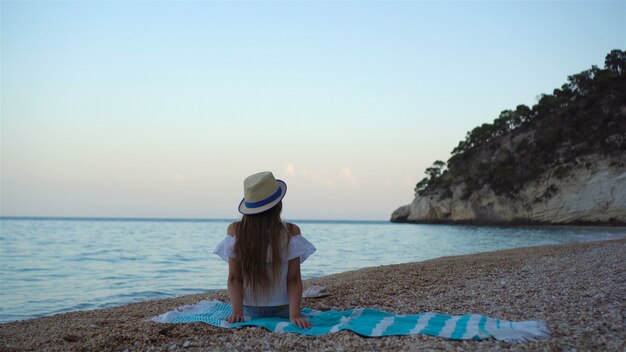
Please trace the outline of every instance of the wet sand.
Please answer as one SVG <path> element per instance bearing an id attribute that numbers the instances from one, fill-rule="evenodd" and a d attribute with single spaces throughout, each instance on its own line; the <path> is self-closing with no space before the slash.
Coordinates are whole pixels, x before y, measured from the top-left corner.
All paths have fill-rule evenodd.
<path id="1" fill-rule="evenodd" d="M 507 320 L 545 320 L 551 332 L 552 339 L 538 342 L 514 344 L 492 340 L 478 341 L 456 341 L 421 335 L 365 338 L 346 331 L 319 337 L 310 337 L 291 334 L 275 334 L 258 327 L 223 329 L 200 323 L 188 324 L 164 324 L 144 322 L 149 318 L 185 304 L 192 304 L 202 299 L 228 300 L 227 292 L 223 291 L 136 303 L 114 308 L 63 314 L 17 322 L 0 324 L 0 351 L 41 350 L 137 351 L 264 350 L 286 351 L 313 350 L 339 351 L 350 350 L 563 350 L 625 351 L 626 342 L 626 239 L 609 241 L 526 248 L 436 259 L 415 263 L 374 267 L 328 276 L 305 282 L 305 289 L 312 281 L 326 286 L 334 294 L 329 297 L 305 300 L 303 305 L 320 310 L 371 307 L 401 314 L 412 314 L 430 311 L 456 315 L 474 313 Z"/>

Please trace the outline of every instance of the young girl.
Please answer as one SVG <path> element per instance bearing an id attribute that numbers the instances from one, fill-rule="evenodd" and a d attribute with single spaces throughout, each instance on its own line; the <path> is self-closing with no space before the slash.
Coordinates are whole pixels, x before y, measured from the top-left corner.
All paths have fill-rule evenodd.
<path id="1" fill-rule="evenodd" d="M 227 236 L 219 243 L 214 252 L 229 264 L 228 287 L 232 308 L 232 314 L 228 319 L 229 323 L 243 322 L 244 316 L 252 318 L 271 316 L 290 318 L 291 322 L 302 328 L 310 328 L 310 322 L 301 316 L 301 306 L 302 286 L 300 265 L 317 249 L 301 235 L 299 227 L 294 224 L 282 222 L 280 215 L 282 208 L 282 200 L 286 192 L 286 184 L 280 180 L 276 180 L 271 172 L 262 172 L 247 177 L 244 181 L 244 197 L 239 206 L 239 212 L 243 214 L 241 221 L 230 224 L 227 230 Z"/>

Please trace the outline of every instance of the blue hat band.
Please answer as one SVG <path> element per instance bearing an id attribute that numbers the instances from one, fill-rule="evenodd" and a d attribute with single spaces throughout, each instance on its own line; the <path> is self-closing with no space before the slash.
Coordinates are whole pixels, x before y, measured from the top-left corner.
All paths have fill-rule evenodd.
<path id="1" fill-rule="evenodd" d="M 245 206 L 248 208 L 256 208 L 261 207 L 270 203 L 274 201 L 280 197 L 282 192 L 281 191 L 281 187 L 279 186 L 277 191 L 274 194 L 267 198 L 263 200 L 256 202 L 244 202 Z"/>

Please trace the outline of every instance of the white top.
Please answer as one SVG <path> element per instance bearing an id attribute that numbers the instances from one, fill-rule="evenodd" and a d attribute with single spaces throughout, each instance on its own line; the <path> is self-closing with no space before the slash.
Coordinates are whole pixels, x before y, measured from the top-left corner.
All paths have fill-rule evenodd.
<path id="1" fill-rule="evenodd" d="M 316 251 L 315 246 L 301 235 L 296 235 L 290 239 L 286 257 L 282 261 L 278 279 L 266 293 L 259 292 L 256 301 L 252 296 L 252 292 L 246 288 L 244 290 L 244 297 L 243 304 L 249 306 L 278 306 L 288 304 L 287 280 L 288 266 L 288 261 L 297 257 L 300 257 L 300 263 L 304 262 L 308 257 Z M 234 236 L 226 236 L 215 248 L 214 253 L 227 262 L 232 258 L 234 260 L 234 248 L 236 240 Z M 268 273 L 272 273 L 272 262 L 267 262 Z"/>

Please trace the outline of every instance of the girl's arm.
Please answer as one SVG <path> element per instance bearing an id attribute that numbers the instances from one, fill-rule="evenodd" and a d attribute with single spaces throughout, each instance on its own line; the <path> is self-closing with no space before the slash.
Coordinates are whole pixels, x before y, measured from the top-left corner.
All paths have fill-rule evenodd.
<path id="1" fill-rule="evenodd" d="M 301 328 L 310 328 L 311 324 L 307 319 L 302 317 L 301 312 L 302 282 L 300 268 L 300 260 L 298 256 L 296 258 L 289 260 L 288 266 L 287 283 L 287 287 L 289 302 L 290 321 Z"/>
<path id="2" fill-rule="evenodd" d="M 229 259 L 229 269 L 228 280 L 227 284 L 231 303 L 232 307 L 232 315 L 226 320 L 230 323 L 242 322 L 244 320 L 243 311 L 243 280 L 239 270 L 238 264 L 236 259 Z"/>

